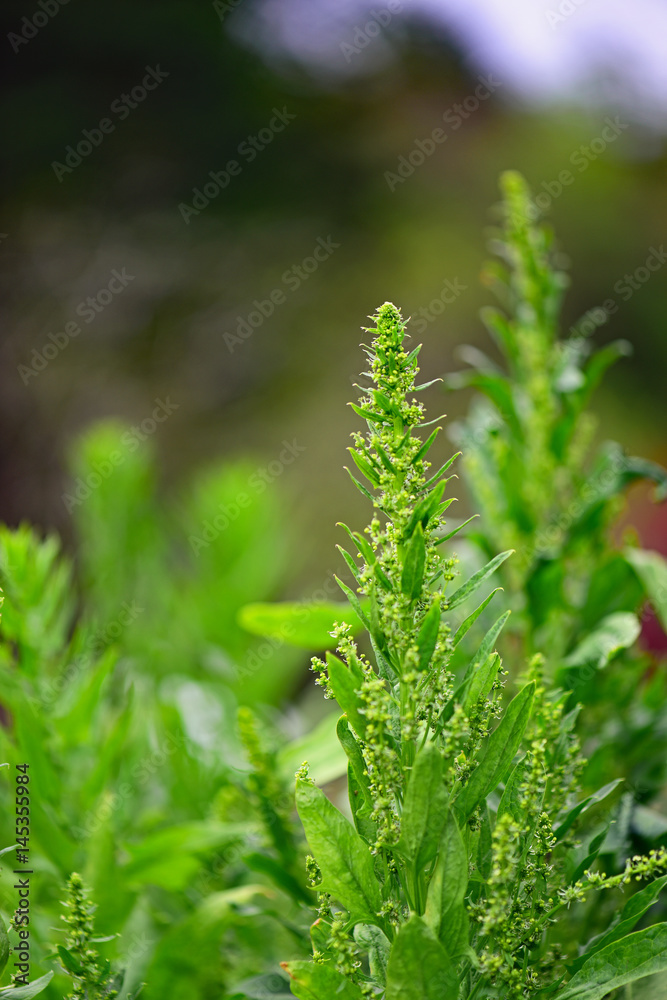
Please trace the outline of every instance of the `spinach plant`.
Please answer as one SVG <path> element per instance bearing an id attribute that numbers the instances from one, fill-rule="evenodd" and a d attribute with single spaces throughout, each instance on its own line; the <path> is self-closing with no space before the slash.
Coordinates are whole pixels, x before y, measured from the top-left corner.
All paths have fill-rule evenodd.
<path id="1" fill-rule="evenodd" d="M 366 376 L 372 383 L 354 408 L 368 430 L 354 435 L 353 460 L 369 486 L 352 477 L 374 508 L 370 523 L 363 533 L 346 529 L 357 554 L 342 552 L 357 588 L 339 583 L 368 633 L 371 653 L 361 652 L 346 623 L 333 629 L 338 652 L 312 662 L 325 692 L 343 711 L 336 731 L 348 759 L 349 821 L 309 778 L 307 764 L 297 773 L 296 802 L 312 854 L 307 861 L 311 884 L 319 891 L 319 913 L 311 928 L 313 959 L 285 962 L 293 994 L 303 1000 L 383 998 L 390 1000 L 479 1000 L 548 996 L 563 1000 L 601 1000 L 617 987 L 667 968 L 667 923 L 633 931 L 667 881 L 667 850 L 629 858 L 622 872 L 609 876 L 595 867 L 604 836 L 597 836 L 580 852 L 573 835 L 580 815 L 611 791 L 611 785 L 582 799 L 578 781 L 584 763 L 573 727 L 577 711 L 564 711 L 568 695 L 545 681 L 543 655 L 532 654 L 514 698 L 504 707 L 506 675 L 495 647 L 509 612 L 498 615 L 457 678 L 449 667 L 457 648 L 498 591 L 494 591 L 453 628 L 453 615 L 511 555 L 511 549 L 494 556 L 464 584 L 456 586 L 456 558 L 444 546 L 458 529 L 448 530 L 444 516 L 453 499 L 444 497 L 452 458 L 434 472 L 428 458 L 438 428 L 423 440 L 419 433 L 429 425 L 416 398 L 419 347 L 405 350 L 406 327 L 398 308 L 386 302 L 373 318 Z M 621 905 L 604 933 L 565 951 L 558 930 L 568 910 L 591 894 L 641 881 L 648 883 Z"/>

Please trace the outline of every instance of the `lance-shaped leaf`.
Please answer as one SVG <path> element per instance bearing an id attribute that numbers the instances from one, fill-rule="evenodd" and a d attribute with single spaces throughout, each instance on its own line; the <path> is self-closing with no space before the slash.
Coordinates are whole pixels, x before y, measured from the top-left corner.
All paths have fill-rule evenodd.
<path id="1" fill-rule="evenodd" d="M 300 960 L 281 964 L 290 977 L 290 985 L 293 995 L 302 1000 L 364 1000 L 360 989 L 339 973 L 329 964 L 316 964 L 312 962 Z"/>
<path id="2" fill-rule="evenodd" d="M 382 921 L 377 915 L 382 903 L 379 886 L 374 872 L 373 860 L 367 845 L 344 816 L 329 801 L 320 789 L 307 779 L 297 778 L 296 799 L 297 809 L 310 847 L 320 867 L 323 877 L 323 890 L 332 894 L 349 912 L 351 920 L 383 926 Z"/>
<path id="3" fill-rule="evenodd" d="M 420 595 L 422 590 L 426 557 L 425 540 L 421 522 L 418 522 L 407 548 L 401 579 L 401 589 L 405 595 L 414 600 Z"/>
<path id="4" fill-rule="evenodd" d="M 53 972 L 49 972 L 38 979 L 27 985 L 7 987 L 0 990 L 0 998 L 10 998 L 10 1000 L 30 1000 L 46 989 L 53 976 Z"/>
<path id="5" fill-rule="evenodd" d="M 498 636 L 509 616 L 511 611 L 507 611 L 494 624 L 485 636 L 467 668 L 462 680 L 444 708 L 441 717 L 441 722 L 446 722 L 452 715 L 456 705 L 460 704 L 468 715 L 480 697 L 488 695 L 500 665 L 500 659 L 489 656 Z"/>
<path id="6" fill-rule="evenodd" d="M 373 486 L 377 488 L 380 484 L 378 473 L 372 466 L 368 460 L 354 448 L 349 447 L 348 450 L 357 467 Z"/>
<path id="7" fill-rule="evenodd" d="M 453 645 L 457 645 L 467 633 L 480 615 L 491 601 L 495 594 L 504 589 L 499 587 L 491 592 L 478 608 L 465 619 L 458 628 L 452 640 Z"/>
<path id="8" fill-rule="evenodd" d="M 500 666 L 500 657 L 496 652 L 487 657 L 471 677 L 462 705 L 465 712 L 469 717 L 480 699 L 486 699 L 496 679 Z"/>
<path id="9" fill-rule="evenodd" d="M 569 811 L 561 823 L 554 831 L 555 836 L 559 840 L 566 834 L 580 815 L 596 804 L 601 801 L 617 787 L 623 779 L 616 779 L 589 796 L 573 807 Z"/>
<path id="10" fill-rule="evenodd" d="M 424 618 L 417 639 L 417 645 L 419 653 L 419 670 L 423 671 L 427 669 L 436 646 L 439 631 L 440 621 L 440 600 L 438 597 L 434 602 Z"/>
<path id="11" fill-rule="evenodd" d="M 448 809 L 448 794 L 443 778 L 443 764 L 441 755 L 433 744 L 427 744 L 417 755 L 413 765 L 404 801 L 400 838 L 395 848 L 413 867 L 416 874 L 422 871 L 435 856 Z"/>
<path id="12" fill-rule="evenodd" d="M 494 558 L 478 571 L 464 584 L 454 592 L 448 600 L 448 608 L 451 610 L 460 604 L 479 588 L 486 578 L 492 574 L 509 556 L 513 554 L 514 550 L 507 550 Z"/>
<path id="13" fill-rule="evenodd" d="M 610 944 L 590 957 L 558 995 L 558 1000 L 602 1000 L 617 988 L 650 975 L 667 970 L 667 923 L 661 923 L 641 931 L 630 934 Z"/>
<path id="14" fill-rule="evenodd" d="M 441 1000 L 458 997 L 459 983 L 455 969 L 447 953 L 432 931 L 419 916 L 412 916 L 408 922 L 402 926 L 392 946 L 387 969 L 387 985 L 385 1000 Z"/>
<path id="15" fill-rule="evenodd" d="M 457 452 L 446 462 L 439 469 L 424 485 L 424 489 L 426 490 L 430 489 L 451 466 L 456 459 L 463 453 Z"/>
<path id="16" fill-rule="evenodd" d="M 367 724 L 365 717 L 360 714 L 361 700 L 357 692 L 361 685 L 362 677 L 354 673 L 336 656 L 327 651 L 326 657 L 328 678 L 331 689 L 338 704 L 359 736 L 363 738 Z"/>
<path id="17" fill-rule="evenodd" d="M 619 923 L 604 934 L 597 937 L 591 942 L 587 951 L 567 967 L 572 974 L 577 971 L 596 953 L 616 941 L 628 935 L 639 920 L 656 902 L 662 890 L 667 883 L 667 876 L 664 876 L 650 883 L 630 898 L 626 903 L 621 913 Z"/>
<path id="18" fill-rule="evenodd" d="M 424 920 L 436 935 L 453 961 L 464 951 L 468 940 L 468 918 L 464 903 L 468 882 L 468 856 L 455 817 L 449 808 L 438 846 L 438 857 L 428 889 Z"/>
<path id="19" fill-rule="evenodd" d="M 411 516 L 405 531 L 405 537 L 409 539 L 418 524 L 425 528 L 429 520 L 434 514 L 441 502 L 447 480 L 440 482 L 421 500 L 417 504 Z"/>
<path id="20" fill-rule="evenodd" d="M 520 691 L 507 708 L 498 726 L 490 736 L 480 756 L 480 760 L 467 783 L 458 795 L 455 805 L 456 813 L 464 823 L 479 804 L 495 789 L 510 767 L 519 747 L 531 713 L 536 682 L 532 681 Z"/>
<path id="21" fill-rule="evenodd" d="M 334 578 L 343 592 L 347 597 L 354 611 L 365 627 L 370 631 L 371 628 L 369 619 L 362 606 L 356 594 L 334 574 Z"/>
<path id="22" fill-rule="evenodd" d="M 370 818 L 373 811 L 373 800 L 370 790 L 370 785 L 366 765 L 359 743 L 351 730 L 346 716 L 341 716 L 337 724 L 336 731 L 340 742 L 348 758 L 348 794 L 351 810 L 356 827 L 359 833 L 368 840 L 375 839 L 375 825 Z"/>

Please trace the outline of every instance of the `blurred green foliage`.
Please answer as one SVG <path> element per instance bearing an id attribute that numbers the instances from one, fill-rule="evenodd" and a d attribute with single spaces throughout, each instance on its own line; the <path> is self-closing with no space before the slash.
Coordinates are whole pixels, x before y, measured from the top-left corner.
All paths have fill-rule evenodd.
<path id="1" fill-rule="evenodd" d="M 52 941 L 64 884 L 74 870 L 82 873 L 97 906 L 97 932 L 121 939 L 99 945 L 103 958 L 119 956 L 127 968 L 123 990 L 134 990 L 147 978 L 147 996 L 217 997 L 241 978 L 258 971 L 257 934 L 265 941 L 259 968 L 269 968 L 292 942 L 287 917 L 306 893 L 291 829 L 282 815 L 292 807 L 283 767 L 273 766 L 273 751 L 247 711 L 238 730 L 238 706 L 283 703 L 296 686 L 301 657 L 284 643 L 270 645 L 270 661 L 256 653 L 262 646 L 236 623 L 237 610 L 251 598 L 272 598 L 288 571 L 288 546 L 276 491 L 248 492 L 252 463 L 210 469 L 168 505 L 155 496 L 155 465 L 149 448 L 128 452 L 111 468 L 106 465 L 126 430 L 120 423 L 104 423 L 88 431 L 72 455 L 72 505 L 81 539 L 80 600 L 71 567 L 54 535 L 43 539 L 25 525 L 16 531 L 0 528 L 0 576 L 5 598 L 0 637 L 3 724 L 0 728 L 0 755 L 11 767 L 28 762 L 31 788 L 32 946 L 33 975 L 49 966 L 45 951 Z M 2 843 L 13 844 L 13 791 L 2 773 Z M 5 921 L 16 907 L 15 891 L 5 878 L 0 899 Z M 202 548 L 192 544 L 223 511 L 227 512 Z M 58 974 L 44 996 L 62 996 L 65 985 Z M 238 501 L 245 490 L 250 498 L 247 507 Z M 296 753 L 309 751 L 300 740 Z"/>

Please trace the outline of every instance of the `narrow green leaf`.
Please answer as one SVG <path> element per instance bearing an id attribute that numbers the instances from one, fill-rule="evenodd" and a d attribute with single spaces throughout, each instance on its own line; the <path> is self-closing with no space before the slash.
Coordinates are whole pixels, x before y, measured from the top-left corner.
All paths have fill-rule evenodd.
<path id="1" fill-rule="evenodd" d="M 443 379 L 440 377 L 421 384 L 415 387 L 414 390 L 416 392 L 422 391 L 431 386 L 440 382 L 443 382 Z"/>
<path id="2" fill-rule="evenodd" d="M 530 769 L 530 761 L 524 756 L 514 767 L 507 781 L 497 809 L 497 820 L 507 813 L 519 824 L 524 820 L 523 811 L 519 803 L 520 797 L 519 790 Z"/>
<path id="3" fill-rule="evenodd" d="M 320 789 L 307 779 L 297 778 L 296 797 L 297 808 L 310 848 L 320 867 L 323 877 L 323 890 L 332 894 L 349 912 L 352 920 L 382 927 L 384 922 L 377 916 L 382 904 L 380 893 L 369 848 L 345 817 L 332 805 Z"/>
<path id="4" fill-rule="evenodd" d="M 419 522 L 425 528 L 429 520 L 433 515 L 441 501 L 447 482 L 446 480 L 439 483 L 425 496 L 416 505 L 405 530 L 405 538 L 409 539 Z"/>
<path id="5" fill-rule="evenodd" d="M 362 607 L 360 600 L 354 592 L 335 575 L 334 578 L 343 592 L 347 597 L 354 611 L 369 632 L 371 629 L 370 622 Z"/>
<path id="6" fill-rule="evenodd" d="M 456 527 L 448 532 L 444 536 L 439 536 L 436 542 L 436 545 L 440 545 L 449 540 L 456 535 L 473 520 L 477 518 L 480 515 L 474 514 Z"/>
<path id="7" fill-rule="evenodd" d="M 488 656 L 494 651 L 495 644 L 511 613 L 509 609 L 495 622 L 487 632 L 474 656 L 466 673 L 466 678 L 473 676 L 475 671 L 486 661 Z"/>
<path id="8" fill-rule="evenodd" d="M 466 822 L 475 809 L 497 786 L 511 765 L 519 747 L 531 713 L 535 687 L 534 681 L 526 685 L 515 697 L 506 710 L 498 726 L 491 735 L 480 755 L 480 761 L 470 778 L 457 797 L 455 805 L 457 815 Z"/>
<path id="9" fill-rule="evenodd" d="M 67 948 L 61 945 L 57 945 L 57 951 L 64 968 L 74 975 L 85 975 L 85 970 Z"/>
<path id="10" fill-rule="evenodd" d="M 352 541 L 356 544 L 360 555 L 362 556 L 368 565 L 372 565 L 376 560 L 375 554 L 368 540 L 360 533 L 352 531 L 348 526 L 341 522 L 337 522 L 337 526 L 343 527 Z"/>
<path id="11" fill-rule="evenodd" d="M 408 922 L 401 927 L 391 949 L 387 971 L 387 985 L 385 1000 L 441 1000 L 457 997 L 459 992 L 458 977 L 449 956 L 432 931 L 419 916 L 413 915 Z"/>
<path id="12" fill-rule="evenodd" d="M 353 403 L 349 403 L 349 404 L 357 415 L 375 424 L 380 424 L 390 422 L 390 418 L 385 414 L 380 414 L 360 407 Z"/>
<path id="13" fill-rule="evenodd" d="M 369 462 L 353 448 L 349 446 L 348 450 L 357 467 L 375 488 L 380 487 L 379 479 L 377 474 Z"/>
<path id="14" fill-rule="evenodd" d="M 329 964 L 317 963 L 300 960 L 280 964 L 290 976 L 290 985 L 293 995 L 300 1000 L 345 1000 L 364 1000 L 363 995 L 359 989 Z"/>
<path id="15" fill-rule="evenodd" d="M 0 998 L 11 998 L 11 1000 L 29 1000 L 46 989 L 53 976 L 53 971 L 48 973 L 29 984 L 24 986 L 8 987 L 0 989 Z"/>
<path id="16" fill-rule="evenodd" d="M 630 934 L 614 942 L 592 955 L 558 995 L 558 1000 L 602 1000 L 617 988 L 650 975 L 667 970 L 667 923 L 661 923 L 641 931 Z"/>
<path id="17" fill-rule="evenodd" d="M 438 427 L 432 432 L 413 458 L 413 464 L 423 459 L 436 439 L 442 428 Z"/>
<path id="18" fill-rule="evenodd" d="M 656 902 L 662 890 L 667 883 L 667 876 L 664 876 L 649 884 L 632 896 L 624 906 L 619 923 L 604 934 L 594 939 L 587 951 L 567 967 L 571 974 L 576 972 L 596 953 L 616 941 L 628 935 L 639 920 Z"/>
<path id="19" fill-rule="evenodd" d="M 336 547 L 343 557 L 354 579 L 356 580 L 357 584 L 360 584 L 360 575 L 361 571 L 350 554 L 340 545 L 336 545 Z"/>
<path id="20" fill-rule="evenodd" d="M 417 755 L 412 768 L 403 807 L 400 838 L 394 849 L 413 865 L 416 874 L 420 873 L 435 856 L 448 810 L 448 792 L 443 779 L 443 764 L 441 755 L 433 744 L 427 744 Z"/>
<path id="21" fill-rule="evenodd" d="M 480 615 L 484 610 L 497 592 L 502 591 L 503 588 L 498 587 L 489 594 L 478 608 L 461 623 L 456 632 L 453 638 L 453 645 L 456 646 L 467 633 Z"/>
<path id="22" fill-rule="evenodd" d="M 328 651 L 326 655 L 327 669 L 330 686 L 337 703 L 358 735 L 363 739 L 367 726 L 367 722 L 364 716 L 360 714 L 361 700 L 357 693 L 361 684 L 361 677 L 353 673 L 344 662 Z"/>
<path id="23" fill-rule="evenodd" d="M 348 759 L 348 795 L 352 814 L 358 832 L 366 839 L 374 834 L 375 824 L 370 820 L 373 810 L 373 800 L 370 790 L 370 785 L 365 761 L 359 744 L 349 725 L 348 719 L 344 714 L 338 721 L 336 729 L 337 735 Z"/>
<path id="24" fill-rule="evenodd" d="M 421 523 L 418 522 L 407 548 L 401 579 L 401 590 L 412 600 L 418 599 L 422 590 L 426 557 L 425 539 Z"/>
<path id="25" fill-rule="evenodd" d="M 375 504 L 376 500 L 367 488 L 361 483 L 357 480 L 348 467 L 344 467 L 353 483 L 362 494 L 373 503 Z"/>
<path id="26" fill-rule="evenodd" d="M 480 700 L 487 697 L 497 676 L 501 662 L 498 653 L 493 653 L 487 657 L 471 677 L 462 706 L 468 717 Z"/>
<path id="27" fill-rule="evenodd" d="M 424 618 L 417 639 L 417 645 L 419 652 L 419 671 L 427 670 L 436 646 L 439 632 L 441 614 L 440 609 L 440 598 L 438 597 L 431 606 Z"/>
<path id="28" fill-rule="evenodd" d="M 376 389 L 371 389 L 374 399 L 386 413 L 392 417 L 400 417 L 400 411 L 396 404 L 384 393 Z"/>
<path id="29" fill-rule="evenodd" d="M 593 864 L 597 858 L 603 843 L 610 829 L 611 823 L 608 823 L 599 835 L 595 837 L 589 845 L 589 853 L 577 866 L 573 872 L 570 880 L 570 884 L 574 884 L 581 879 L 585 872 L 591 869 Z M 633 927 L 629 927 L 626 932 L 630 931 Z"/>
<path id="30" fill-rule="evenodd" d="M 468 934 L 468 919 L 464 904 L 468 883 L 468 856 L 455 817 L 449 808 L 438 848 L 438 858 L 429 885 L 424 918 L 454 962 L 467 946 Z"/>
<path id="31" fill-rule="evenodd" d="M 554 830 L 554 834 L 559 841 L 569 830 L 581 814 L 602 800 L 614 790 L 624 779 L 617 779 L 604 786 L 596 792 L 588 796 L 570 810 L 561 824 Z"/>
<path id="32" fill-rule="evenodd" d="M 426 490 L 430 489 L 451 466 L 457 458 L 461 456 L 462 452 L 457 452 L 446 462 L 443 465 L 424 485 L 424 489 Z"/>
<path id="33" fill-rule="evenodd" d="M 464 601 L 481 586 L 485 579 L 493 573 L 509 556 L 513 554 L 514 550 L 512 549 L 499 554 L 482 568 L 475 573 L 469 580 L 454 592 L 448 600 L 448 609 L 451 610 L 456 607 Z"/>

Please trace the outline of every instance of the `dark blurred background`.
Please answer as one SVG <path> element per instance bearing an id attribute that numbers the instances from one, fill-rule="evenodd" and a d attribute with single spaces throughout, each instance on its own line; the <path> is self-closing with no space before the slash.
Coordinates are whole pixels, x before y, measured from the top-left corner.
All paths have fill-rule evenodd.
<path id="1" fill-rule="evenodd" d="M 195 469 L 221 458 L 249 456 L 290 499 L 289 517 L 307 541 L 292 586 L 297 589 L 334 562 L 335 520 L 357 520 L 357 499 L 341 469 L 355 419 L 344 403 L 355 397 L 352 374 L 363 368 L 360 327 L 374 307 L 389 298 L 414 318 L 428 379 L 458 367 L 457 345 L 472 343 L 490 349 L 477 312 L 490 298 L 479 282 L 502 169 L 514 167 L 526 175 L 554 227 L 574 280 L 565 305 L 564 330 L 586 315 L 597 326 L 605 301 L 616 306 L 595 339 L 629 338 L 635 353 L 613 371 L 595 402 L 602 437 L 615 437 L 634 452 L 665 462 L 666 261 L 662 257 L 666 223 L 667 7 L 659 0 L 513 0 L 377 0 L 222 0 L 218 2 L 5 0 L 2 12 L 4 146 L 0 250 L 2 261 L 0 518 L 14 525 L 24 518 L 71 537 L 66 456 L 77 435 L 96 419 L 114 415 L 141 427 L 157 451 L 165 490 L 177 490 Z M 637 494 L 632 500 L 646 545 L 667 552 L 663 518 Z M 467 398 L 432 389 L 427 401 L 433 415 L 464 413 Z M 277 472 L 285 441 L 292 442 L 298 457 Z M 153 421 L 156 399 L 167 405 L 168 418 Z"/>

